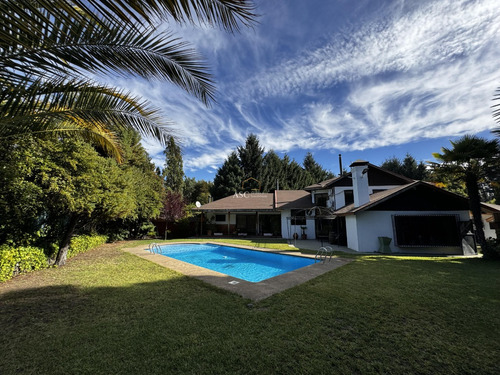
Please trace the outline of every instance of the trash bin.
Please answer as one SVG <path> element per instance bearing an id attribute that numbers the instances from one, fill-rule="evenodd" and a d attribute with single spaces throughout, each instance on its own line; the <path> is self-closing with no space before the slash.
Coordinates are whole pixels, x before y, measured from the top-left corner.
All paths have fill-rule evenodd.
<path id="1" fill-rule="evenodd" d="M 379 250 L 377 250 L 381 253 L 391 253 L 390 244 L 392 240 L 391 238 L 387 237 L 378 237 L 379 243 Z"/>

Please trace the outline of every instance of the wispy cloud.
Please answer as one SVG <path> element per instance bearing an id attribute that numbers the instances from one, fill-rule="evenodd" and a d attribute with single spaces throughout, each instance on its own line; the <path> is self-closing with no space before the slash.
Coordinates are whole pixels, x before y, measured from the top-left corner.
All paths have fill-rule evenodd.
<path id="1" fill-rule="evenodd" d="M 500 86 L 500 72 L 497 68 L 500 57 L 500 8 L 497 0 L 441 0 L 412 2 L 395 1 L 374 12 L 362 13 L 353 3 L 348 10 L 338 8 L 339 17 L 350 18 L 337 30 L 334 23 L 317 26 L 312 18 L 305 24 L 296 23 L 293 28 L 292 15 L 305 9 L 302 1 L 278 3 L 262 2 L 263 16 L 254 30 L 244 30 L 241 34 L 233 36 L 216 29 L 175 29 L 204 54 L 216 77 L 219 89 L 218 102 L 212 108 L 208 108 L 179 89 L 169 85 L 131 81 L 124 81 L 132 91 L 144 96 L 161 108 L 166 117 L 176 124 L 174 128 L 184 148 L 185 170 L 213 170 L 252 132 L 258 135 L 263 147 L 280 152 L 289 152 L 295 150 L 361 150 L 401 144 L 419 140 L 479 132 L 495 127 L 489 108 L 495 87 Z M 164 162 L 159 147 L 152 145 L 148 146 L 154 160 Z M 275 38 L 273 32 L 280 33 L 286 32 L 285 37 Z"/>

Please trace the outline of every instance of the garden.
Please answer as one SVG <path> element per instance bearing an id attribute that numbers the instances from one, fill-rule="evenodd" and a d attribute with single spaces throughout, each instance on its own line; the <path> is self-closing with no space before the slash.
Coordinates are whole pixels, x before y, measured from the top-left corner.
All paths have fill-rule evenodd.
<path id="1" fill-rule="evenodd" d="M 0 285 L 0 326 L 2 330 L 0 374 L 51 374 L 79 373 L 84 374 L 163 374 L 167 373 L 210 374 L 343 373 L 498 374 L 498 353 L 500 264 L 478 258 L 436 258 L 385 256 L 381 255 L 355 256 L 354 262 L 259 302 L 253 302 L 122 251 L 123 247 L 147 245 L 147 241 L 105 244 L 71 258 L 64 267 L 50 268 L 18 276 Z"/>

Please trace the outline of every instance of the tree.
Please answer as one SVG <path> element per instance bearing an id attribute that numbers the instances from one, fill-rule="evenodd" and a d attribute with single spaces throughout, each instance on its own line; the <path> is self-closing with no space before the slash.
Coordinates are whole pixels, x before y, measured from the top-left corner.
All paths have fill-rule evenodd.
<path id="1" fill-rule="evenodd" d="M 429 173 L 425 164 L 422 162 L 417 163 L 414 157 L 407 153 L 405 157 L 402 162 L 399 158 L 394 157 L 387 159 L 382 163 L 381 167 L 388 170 L 412 179 L 419 180 L 427 180 L 429 177 Z"/>
<path id="2" fill-rule="evenodd" d="M 333 173 L 327 171 L 320 166 L 315 160 L 312 154 L 308 152 L 305 157 L 303 163 L 304 168 L 306 172 L 306 185 L 309 185 L 323 181 L 334 177 Z"/>
<path id="3" fill-rule="evenodd" d="M 265 155 L 262 160 L 262 173 L 261 178 L 262 188 L 262 192 L 270 192 L 276 189 L 278 184 L 283 183 L 284 178 L 283 171 L 283 166 L 281 160 L 277 154 L 273 150 L 269 150 Z M 283 188 L 280 185 L 279 188 Z"/>
<path id="4" fill-rule="evenodd" d="M 244 180 L 247 180 L 245 187 L 246 189 L 251 190 L 259 189 L 259 187 L 262 171 L 262 165 L 264 150 L 260 145 L 257 136 L 251 133 L 247 138 L 244 147 L 240 146 L 237 149 L 241 168 L 244 175 Z"/>
<path id="5" fill-rule="evenodd" d="M 493 117 L 496 122 L 500 123 L 500 104 L 495 104 L 492 106 L 493 112 Z M 500 99 L 500 89 L 499 87 L 496 91 L 496 95 L 495 93 L 493 100 L 499 101 Z M 500 127 L 495 129 L 491 132 L 499 137 L 500 137 Z"/>
<path id="6" fill-rule="evenodd" d="M 247 0 L 133 0 L 115 1 L 93 0 L 11 0 L 0 2 L 0 44 L 2 52 L 0 59 L 0 137 L 31 133 L 61 132 L 98 143 L 109 153 L 119 160 L 121 152 L 115 128 L 134 128 L 144 135 L 152 136 L 163 142 L 168 134 L 155 108 L 125 91 L 99 84 L 88 77 L 92 75 L 111 74 L 166 80 L 177 85 L 207 104 L 214 100 L 214 85 L 205 65 L 194 51 L 170 33 L 159 31 L 159 20 L 171 19 L 180 23 L 188 22 L 222 26 L 229 31 L 238 30 L 239 24 L 250 25 L 254 20 L 253 6 Z"/>
<path id="7" fill-rule="evenodd" d="M 173 136 L 169 136 L 168 138 L 166 147 L 164 152 L 165 156 L 165 163 L 163 173 L 164 182 L 166 188 L 172 191 L 182 194 L 184 186 L 184 176 L 182 155 L 180 147 L 177 145 Z"/>
<path id="8" fill-rule="evenodd" d="M 472 213 L 476 232 L 477 241 L 484 251 L 486 243 L 481 215 L 480 197 L 478 185 L 489 166 L 499 154 L 499 146 L 496 140 L 488 140 L 471 135 L 465 135 L 457 141 L 451 141 L 453 148 L 442 148 L 440 153 L 435 153 L 432 155 L 443 163 L 441 164 L 434 164 L 433 167 L 443 173 L 448 174 L 463 179 L 465 183 L 469 200 L 470 209 Z"/>
<path id="9" fill-rule="evenodd" d="M 233 151 L 218 170 L 214 179 L 213 188 L 211 192 L 214 199 L 218 199 L 226 197 L 235 193 L 241 190 L 242 183 L 244 180 L 244 174 L 240 166 L 240 163 L 237 154 Z"/>
<path id="10" fill-rule="evenodd" d="M 198 201 L 202 204 L 208 203 L 211 196 L 210 193 L 213 183 L 202 180 L 197 181 L 195 178 L 185 178 L 184 183 L 184 188 L 183 195 L 185 199 L 188 204 L 194 204 Z"/>
<path id="11" fill-rule="evenodd" d="M 123 141 L 124 153 L 132 158 L 130 164 L 125 159 L 120 165 L 113 159 L 104 157 L 88 143 L 62 137 L 57 140 L 49 138 L 25 136 L 12 143 L 1 143 L 1 153 L 7 157 L 0 159 L 0 242 L 8 241 L 17 245 L 28 244 L 37 244 L 49 249 L 53 244 L 57 247 L 56 264 L 61 265 L 65 263 L 68 248 L 73 234 L 95 230 L 102 231 L 120 221 L 136 228 L 152 217 L 158 215 L 161 204 L 162 184 L 141 145 L 133 142 L 140 137 L 135 133 Z M 141 148 L 143 160 L 139 160 Z"/>

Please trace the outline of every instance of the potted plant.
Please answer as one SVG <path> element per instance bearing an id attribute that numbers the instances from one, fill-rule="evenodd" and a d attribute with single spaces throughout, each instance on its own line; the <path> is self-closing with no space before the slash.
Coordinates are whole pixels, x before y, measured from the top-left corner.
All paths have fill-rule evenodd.
<path id="1" fill-rule="evenodd" d="M 206 221 L 207 229 L 207 235 L 211 237 L 216 228 L 214 218 L 214 216 L 209 216 Z"/>
<path id="2" fill-rule="evenodd" d="M 302 234 L 301 233 L 301 238 L 302 240 L 306 240 L 307 238 L 307 233 L 306 235 L 305 230 L 308 228 L 305 226 L 301 226 Z"/>

